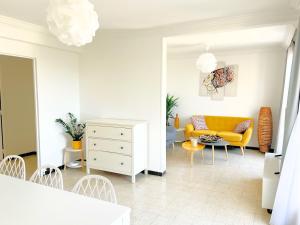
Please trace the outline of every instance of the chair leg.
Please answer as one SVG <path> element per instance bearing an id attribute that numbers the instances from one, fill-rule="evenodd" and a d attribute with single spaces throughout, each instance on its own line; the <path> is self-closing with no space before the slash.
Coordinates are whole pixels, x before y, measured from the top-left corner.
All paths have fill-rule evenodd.
<path id="1" fill-rule="evenodd" d="M 227 145 L 225 145 L 225 148 L 226 160 L 228 160 L 228 154 Z"/>
<path id="2" fill-rule="evenodd" d="M 242 146 L 240 146 L 241 152 L 244 157 L 244 147 Z"/>
<path id="3" fill-rule="evenodd" d="M 175 145 L 173 141 L 172 145 L 173 151 L 175 149 Z"/>
<path id="4" fill-rule="evenodd" d="M 67 153 L 65 149 L 64 151 L 64 170 L 66 170 L 67 158 Z"/>
<path id="5" fill-rule="evenodd" d="M 212 163 L 214 166 L 214 145 L 212 145 Z"/>
<path id="6" fill-rule="evenodd" d="M 194 153 L 192 151 L 190 154 L 190 161 L 192 167 L 193 165 L 193 161 Z"/>

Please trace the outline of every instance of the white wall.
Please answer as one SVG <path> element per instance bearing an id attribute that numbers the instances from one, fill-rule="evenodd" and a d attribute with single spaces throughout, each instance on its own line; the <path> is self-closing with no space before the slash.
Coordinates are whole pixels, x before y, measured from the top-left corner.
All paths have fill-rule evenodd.
<path id="1" fill-rule="evenodd" d="M 85 47 L 80 58 L 80 97 L 81 115 L 82 119 L 87 119 L 99 117 L 108 117 L 142 119 L 146 120 L 150 123 L 149 132 L 149 170 L 164 172 L 166 168 L 165 133 L 165 96 L 164 81 L 166 77 L 166 70 L 165 66 L 162 62 L 165 55 L 165 42 L 169 36 L 213 31 L 230 30 L 279 24 L 293 24 L 297 16 L 295 15 L 277 15 L 264 13 L 259 15 L 244 15 L 236 17 L 190 22 L 150 29 L 136 30 L 110 30 L 98 32 L 93 43 Z"/>
<path id="2" fill-rule="evenodd" d="M 200 53 L 182 53 L 170 54 L 168 58 L 167 92 L 179 97 L 179 106 L 176 111 L 178 112 L 181 119 L 181 126 L 190 121 L 190 116 L 195 114 L 210 115 L 216 115 L 250 117 L 255 118 L 255 131 L 249 146 L 258 146 L 257 141 L 257 132 L 256 134 L 258 113 L 261 106 L 269 106 L 272 108 L 274 129 L 273 140 L 273 148 L 276 141 L 282 92 L 286 53 L 283 48 L 272 47 L 272 48 L 249 49 L 241 50 L 217 52 L 216 56 L 219 61 L 224 61 L 227 65 L 234 64 L 239 64 L 237 97 L 225 97 L 223 101 L 219 101 L 211 100 L 210 97 L 199 97 L 199 71 L 195 68 L 195 63 Z"/>
<path id="3" fill-rule="evenodd" d="M 52 43 L 56 43 L 53 38 L 51 44 L 47 45 L 50 36 L 44 32 L 34 31 L 21 24 L 17 26 L 11 26 L 7 27 L 7 23 L 3 24 L 0 20 L 0 54 L 22 56 L 36 59 L 35 63 L 38 103 L 37 107 L 38 111 L 39 142 L 40 152 L 39 159 L 41 165 L 46 164 L 51 164 L 55 166 L 59 166 L 63 164 L 63 148 L 68 144 L 61 128 L 53 121 L 59 117 L 64 117 L 67 112 L 72 112 L 79 116 L 79 82 L 78 84 L 79 74 L 78 61 L 79 57 L 77 53 L 60 48 L 58 43 L 55 47 Z M 25 41 L 33 33 L 38 40 L 38 44 Z M 11 28 L 15 32 L 16 40 L 11 35 Z M 22 33 L 24 37 L 24 41 L 22 41 Z"/>
<path id="4" fill-rule="evenodd" d="M 36 152 L 36 126 L 35 109 L 34 88 L 33 61 L 30 59 L 20 58 L 16 57 L 0 56 L 1 75 L 0 78 L 1 88 L 0 86 L 1 94 L 2 118 L 2 126 L 4 145 L 4 152 L 5 156 L 14 154 L 17 155 L 30 152 Z"/>
<path id="5" fill-rule="evenodd" d="M 287 23 L 294 23 L 297 18 L 295 14 L 262 13 L 258 15 L 244 15 L 236 17 L 190 22 L 157 28 L 136 31 L 132 30 L 126 31 L 110 31 L 98 32 L 95 41 L 86 47 L 81 59 L 80 90 L 80 102 L 83 119 L 98 117 L 112 117 L 146 119 L 150 123 L 149 132 L 149 169 L 162 172 L 166 169 L 165 152 L 165 137 L 164 97 L 163 82 L 166 70 L 162 64 L 163 48 L 162 42 L 165 37 L 190 33 L 221 30 L 230 30 L 267 25 Z M 66 144 L 66 140 L 59 127 L 53 123 L 55 118 L 62 117 L 69 111 L 79 114 L 78 90 L 78 50 L 67 47 L 58 42 L 43 28 L 9 18 L 0 17 L 0 53 L 30 57 L 35 58 L 37 75 L 38 99 L 41 157 L 42 164 L 46 162 L 58 165 L 62 163 L 62 149 Z"/>
<path id="6" fill-rule="evenodd" d="M 102 117 L 115 118 L 147 120 L 149 125 L 149 169 L 163 172 L 166 166 L 160 163 L 165 154 L 161 150 L 161 114 L 160 110 L 161 86 L 161 78 L 162 40 L 159 38 L 134 33 L 112 32 L 100 32 L 94 42 L 86 47 L 81 56 L 80 61 L 80 92 L 81 114 L 81 119 L 89 119 Z"/>

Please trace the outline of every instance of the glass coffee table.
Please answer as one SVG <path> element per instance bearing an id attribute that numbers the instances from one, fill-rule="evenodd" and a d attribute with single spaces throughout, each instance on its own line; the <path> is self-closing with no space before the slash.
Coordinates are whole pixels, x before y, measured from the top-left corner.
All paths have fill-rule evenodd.
<path id="1" fill-rule="evenodd" d="M 203 142 L 200 140 L 197 142 L 202 145 L 209 146 L 211 146 L 212 150 L 212 164 L 214 164 L 214 150 L 215 146 L 224 146 L 226 155 L 226 159 L 227 161 L 228 157 L 227 145 L 229 145 L 229 142 L 222 140 L 223 141 L 211 142 Z"/>

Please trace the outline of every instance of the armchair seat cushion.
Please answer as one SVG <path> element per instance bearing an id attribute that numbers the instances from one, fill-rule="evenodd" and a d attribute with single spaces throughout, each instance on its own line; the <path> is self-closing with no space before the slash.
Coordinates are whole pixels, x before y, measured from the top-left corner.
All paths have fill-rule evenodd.
<path id="1" fill-rule="evenodd" d="M 194 137 L 198 137 L 202 135 L 216 135 L 217 133 L 217 131 L 211 130 L 195 130 L 191 132 L 192 136 Z"/>
<path id="2" fill-rule="evenodd" d="M 232 142 L 238 142 L 242 141 L 243 136 L 242 134 L 228 131 L 219 131 L 221 132 L 217 132 L 217 135 L 223 138 L 227 141 Z"/>

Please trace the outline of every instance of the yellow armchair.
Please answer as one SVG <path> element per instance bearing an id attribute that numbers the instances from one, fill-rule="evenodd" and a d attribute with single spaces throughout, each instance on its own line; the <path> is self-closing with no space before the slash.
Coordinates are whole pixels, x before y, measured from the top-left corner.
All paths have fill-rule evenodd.
<path id="1" fill-rule="evenodd" d="M 185 127 L 185 132 L 184 132 L 186 140 L 188 140 L 192 135 L 193 130 L 194 132 L 194 128 L 193 124 L 187 124 Z"/>
<path id="2" fill-rule="evenodd" d="M 242 142 L 242 146 L 244 146 L 244 147 L 250 142 L 252 135 L 253 131 L 253 127 L 250 127 L 244 132 Z"/>

